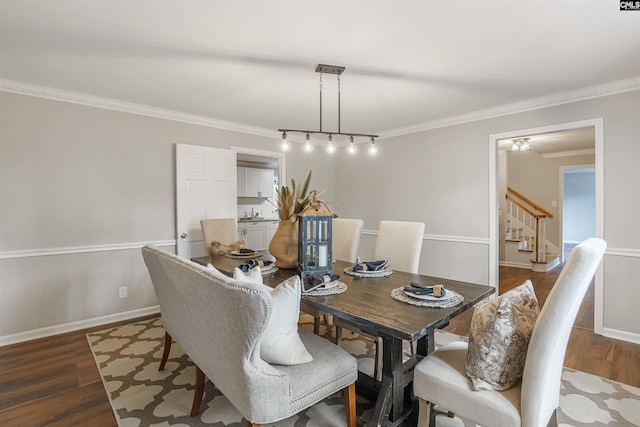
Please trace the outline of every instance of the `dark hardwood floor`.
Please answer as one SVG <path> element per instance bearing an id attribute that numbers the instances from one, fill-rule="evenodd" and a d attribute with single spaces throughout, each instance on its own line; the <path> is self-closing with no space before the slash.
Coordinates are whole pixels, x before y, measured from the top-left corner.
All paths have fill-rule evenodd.
<path id="1" fill-rule="evenodd" d="M 8 346 L 0 347 L 0 426 L 116 426 L 116 422 L 85 336 L 89 332 L 132 321 L 127 321 Z M 575 323 L 566 354 L 565 366 L 635 386 L 640 388 L 640 346 L 598 336 L 593 333 L 593 284 L 586 296 Z M 509 267 L 500 267 L 500 294 L 515 287 L 528 278 L 532 279 L 539 301 L 544 303 L 561 269 L 547 273 L 535 273 L 528 270 Z M 467 336 L 472 313 L 470 309 L 450 322 L 446 330 Z"/>

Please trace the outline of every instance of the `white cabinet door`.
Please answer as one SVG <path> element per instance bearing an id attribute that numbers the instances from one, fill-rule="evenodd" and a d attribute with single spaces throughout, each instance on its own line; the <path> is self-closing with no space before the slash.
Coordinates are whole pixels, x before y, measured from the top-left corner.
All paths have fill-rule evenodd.
<path id="1" fill-rule="evenodd" d="M 241 167 L 237 167 L 237 197 L 241 197 L 245 196 L 245 168 Z"/>
<path id="2" fill-rule="evenodd" d="M 265 240 L 266 248 L 268 249 L 270 243 L 278 227 L 279 222 L 280 221 L 277 220 L 273 221 L 265 221 Z"/>
<path id="3" fill-rule="evenodd" d="M 269 169 L 258 169 L 258 196 L 263 197 L 270 198 L 274 196 L 274 171 Z"/>
<path id="4" fill-rule="evenodd" d="M 250 168 L 244 168 L 244 197 L 258 197 L 258 193 L 259 189 L 258 184 L 258 169 Z"/>
<path id="5" fill-rule="evenodd" d="M 176 144 L 176 208 L 177 254 L 186 259 L 206 255 L 200 224 L 200 219 L 211 218 L 237 217 L 237 210 L 236 186 L 233 181 L 238 177 L 234 172 L 236 168 L 236 151 L 207 147 L 182 144 Z"/>
<path id="6" fill-rule="evenodd" d="M 245 244 L 247 248 L 252 249 L 258 250 L 262 250 L 266 249 L 265 240 L 265 227 L 264 222 L 257 221 L 253 222 L 243 223 L 239 224 L 239 228 L 240 238 L 245 240 Z"/>

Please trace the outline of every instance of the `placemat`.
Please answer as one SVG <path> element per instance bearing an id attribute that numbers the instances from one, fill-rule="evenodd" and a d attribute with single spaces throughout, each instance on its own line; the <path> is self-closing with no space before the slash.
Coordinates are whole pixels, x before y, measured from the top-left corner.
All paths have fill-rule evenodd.
<path id="1" fill-rule="evenodd" d="M 428 300 L 424 300 L 410 297 L 404 293 L 404 286 L 402 286 L 391 290 L 391 297 L 396 300 L 413 305 L 425 307 L 434 307 L 441 308 L 452 307 L 459 304 L 464 301 L 464 297 L 458 293 L 449 289 L 446 289 L 447 294 L 451 293 L 455 296 L 440 301 Z"/>
<path id="2" fill-rule="evenodd" d="M 302 292 L 302 295 L 309 296 L 325 296 L 339 294 L 347 290 L 347 285 L 340 281 L 336 281 L 337 285 L 329 289 L 318 289 L 308 292 Z"/>
<path id="3" fill-rule="evenodd" d="M 256 254 L 239 255 L 225 254 L 225 257 L 233 259 L 251 259 L 260 257 L 263 255 L 260 253 L 254 253 Z"/>
<path id="4" fill-rule="evenodd" d="M 261 268 L 261 274 L 264 275 L 268 275 L 273 273 L 279 270 L 279 269 L 277 266 L 273 265 L 274 266 L 270 268 L 266 270 L 265 270 Z"/>
<path id="5" fill-rule="evenodd" d="M 354 271 L 352 267 L 348 267 L 343 270 L 346 274 L 357 277 L 371 278 L 384 277 L 390 276 L 394 271 L 388 268 L 383 270 L 365 273 L 357 271 Z"/>

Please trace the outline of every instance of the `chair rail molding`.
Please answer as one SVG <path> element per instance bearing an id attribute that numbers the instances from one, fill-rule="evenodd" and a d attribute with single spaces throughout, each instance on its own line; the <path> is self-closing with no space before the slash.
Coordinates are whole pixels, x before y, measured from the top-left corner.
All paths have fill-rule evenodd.
<path id="1" fill-rule="evenodd" d="M 490 238 L 481 238 L 462 236 L 441 235 L 433 234 L 424 234 L 423 240 L 451 242 L 462 243 L 477 244 L 490 245 Z M 365 235 L 378 236 L 378 230 L 367 229 L 363 229 L 362 234 Z"/>
<path id="2" fill-rule="evenodd" d="M 163 240 L 161 241 L 137 242 L 110 244 L 108 245 L 93 245 L 66 247 L 30 249 L 26 250 L 10 251 L 0 252 L 0 260 L 7 259 L 62 255 L 77 254 L 84 253 L 118 251 L 125 250 L 140 249 L 146 245 L 151 245 L 159 247 L 164 247 L 173 246 L 175 249 L 176 240 Z"/>

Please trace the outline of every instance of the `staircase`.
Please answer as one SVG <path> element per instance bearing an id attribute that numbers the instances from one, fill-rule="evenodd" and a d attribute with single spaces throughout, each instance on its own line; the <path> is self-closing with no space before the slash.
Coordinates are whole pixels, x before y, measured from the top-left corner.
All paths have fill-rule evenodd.
<path id="1" fill-rule="evenodd" d="M 547 272 L 559 265 L 560 261 L 559 249 L 546 240 L 546 220 L 553 217 L 552 214 L 513 189 L 509 187 L 505 196 L 507 203 L 505 241 L 505 265 L 527 268 L 537 272 Z"/>

